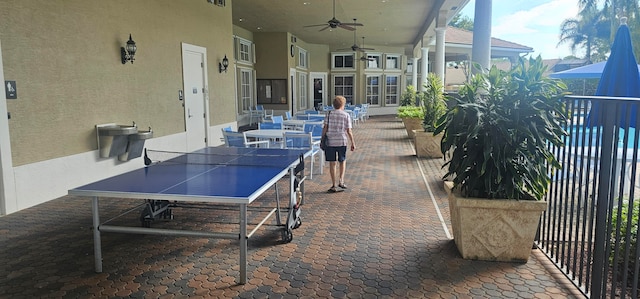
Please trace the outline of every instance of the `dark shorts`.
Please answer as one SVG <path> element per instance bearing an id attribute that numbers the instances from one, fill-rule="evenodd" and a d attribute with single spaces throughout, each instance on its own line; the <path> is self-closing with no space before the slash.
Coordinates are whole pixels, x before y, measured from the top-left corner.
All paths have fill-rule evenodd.
<path id="1" fill-rule="evenodd" d="M 329 146 L 325 151 L 325 160 L 330 162 L 335 161 L 342 162 L 346 160 L 346 155 L 347 147 L 345 146 L 341 146 L 335 147 Z"/>

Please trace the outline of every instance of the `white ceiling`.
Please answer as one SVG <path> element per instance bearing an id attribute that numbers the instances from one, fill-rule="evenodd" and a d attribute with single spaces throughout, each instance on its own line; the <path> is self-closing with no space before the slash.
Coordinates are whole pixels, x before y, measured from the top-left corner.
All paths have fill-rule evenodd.
<path id="1" fill-rule="evenodd" d="M 435 36 L 435 28 L 438 9 L 443 11 L 446 16 L 447 22 L 467 4 L 469 0 L 335 0 L 335 18 L 344 23 L 352 23 L 354 18 L 364 26 L 356 26 L 357 44 L 361 46 L 364 35 L 366 47 L 384 46 L 405 48 L 406 55 L 412 53 L 415 45 L 420 46 L 424 36 L 424 44 L 430 43 Z M 333 0 L 227 0 L 227 4 L 231 3 L 233 11 L 233 24 L 253 32 L 288 32 L 308 43 L 329 45 L 331 50 L 349 47 L 354 44 L 354 32 L 340 28 L 318 31 L 324 27 L 313 27 L 307 28 L 303 26 L 327 23 L 333 16 Z"/>

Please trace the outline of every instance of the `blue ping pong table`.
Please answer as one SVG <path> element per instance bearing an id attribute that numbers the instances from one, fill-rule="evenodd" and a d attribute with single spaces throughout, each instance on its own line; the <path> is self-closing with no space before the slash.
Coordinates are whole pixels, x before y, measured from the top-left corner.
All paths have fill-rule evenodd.
<path id="1" fill-rule="evenodd" d="M 135 170 L 69 190 L 69 195 L 92 197 L 92 204 L 95 272 L 102 273 L 101 232 L 112 232 L 142 234 L 188 236 L 211 238 L 238 239 L 240 247 L 240 283 L 245 284 L 247 280 L 247 254 L 248 240 L 263 223 L 275 214 L 278 224 L 281 225 L 279 199 L 277 204 L 251 232 L 247 233 L 247 206 L 287 174 L 289 174 L 289 206 L 286 224 L 283 233 L 283 240 L 289 242 L 292 238 L 291 230 L 300 225 L 299 212 L 296 201 L 300 191 L 304 192 L 304 158 L 311 153 L 304 150 L 255 148 L 209 147 L 195 152 L 182 155 L 185 161 L 181 161 L 179 156 Z M 218 232 L 209 232 L 153 228 L 142 225 L 138 227 L 109 225 L 100 221 L 99 198 L 112 198 L 139 199 L 161 201 L 190 202 L 235 204 L 239 205 L 239 229 L 238 233 Z"/>

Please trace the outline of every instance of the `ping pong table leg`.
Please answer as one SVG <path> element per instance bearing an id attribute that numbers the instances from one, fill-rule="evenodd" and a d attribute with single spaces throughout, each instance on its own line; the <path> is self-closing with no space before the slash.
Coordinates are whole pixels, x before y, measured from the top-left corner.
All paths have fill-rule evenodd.
<path id="1" fill-rule="evenodd" d="M 240 207 L 240 284 L 246 284 L 247 280 L 247 251 L 248 247 L 247 232 L 247 204 L 241 204 Z"/>
<path id="2" fill-rule="evenodd" d="M 92 205 L 93 227 L 94 249 L 94 256 L 95 270 L 98 274 L 102 272 L 102 264 L 101 243 L 101 239 L 99 227 L 100 223 L 99 214 L 98 196 L 92 198 Z"/>

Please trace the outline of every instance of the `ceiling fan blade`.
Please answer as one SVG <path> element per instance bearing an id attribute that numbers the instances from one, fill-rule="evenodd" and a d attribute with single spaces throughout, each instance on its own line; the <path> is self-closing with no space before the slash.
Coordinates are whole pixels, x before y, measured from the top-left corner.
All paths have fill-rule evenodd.
<path id="1" fill-rule="evenodd" d="M 323 28 L 318 31 L 323 31 L 330 28 L 332 26 L 326 25 L 327 26 Z"/>
<path id="2" fill-rule="evenodd" d="M 364 48 L 360 47 L 360 49 L 365 50 L 371 50 L 369 51 L 374 50 L 376 49 L 371 48 Z"/>
<path id="3" fill-rule="evenodd" d="M 357 30 L 353 27 L 348 26 L 343 23 L 337 24 L 338 27 L 351 31 Z"/>
<path id="4" fill-rule="evenodd" d="M 325 22 L 324 24 L 308 25 L 302 27 L 316 27 L 323 26 L 327 26 L 327 25 Z"/>
<path id="5" fill-rule="evenodd" d="M 363 24 L 359 23 L 341 23 L 342 25 L 353 26 L 364 26 Z"/>

